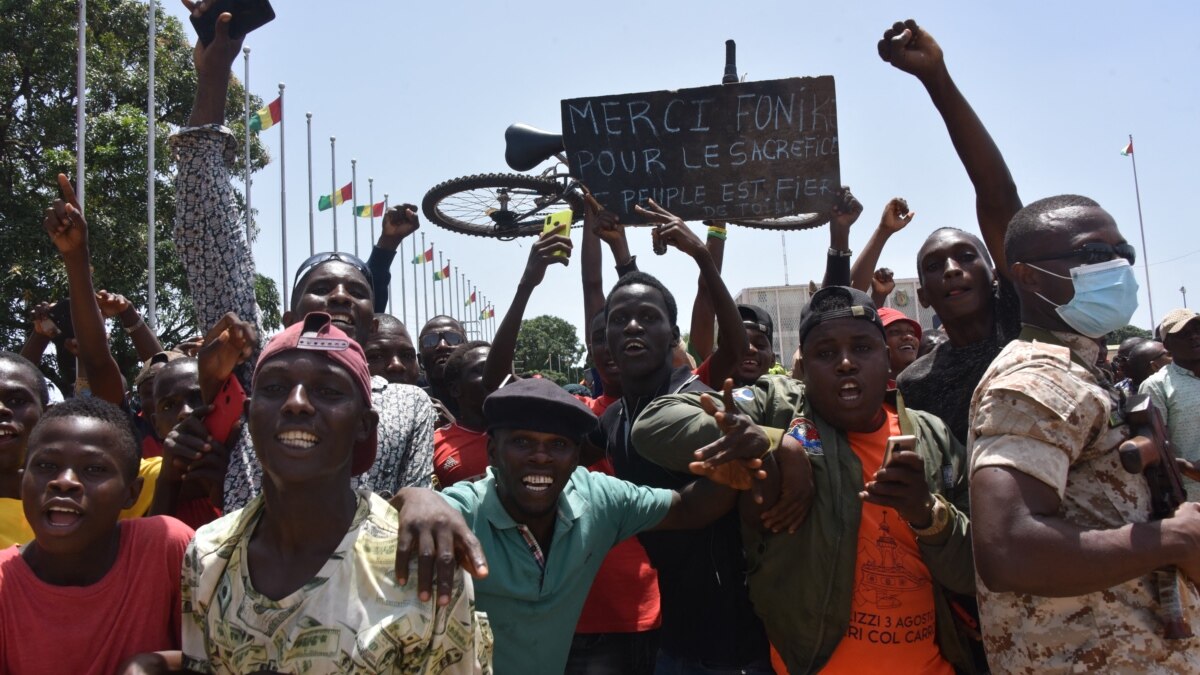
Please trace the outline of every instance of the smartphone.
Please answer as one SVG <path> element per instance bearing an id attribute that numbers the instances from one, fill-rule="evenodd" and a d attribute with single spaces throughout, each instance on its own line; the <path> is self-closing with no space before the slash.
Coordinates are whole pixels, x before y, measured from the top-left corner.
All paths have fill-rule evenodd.
<path id="1" fill-rule="evenodd" d="M 569 209 L 555 213 L 550 214 L 545 217 L 542 233 L 544 235 L 548 233 L 558 234 L 570 237 L 570 228 L 573 216 L 573 211 Z M 552 255 L 565 258 L 569 257 L 567 253 L 559 251 Z"/>
<path id="2" fill-rule="evenodd" d="M 234 425 L 242 416 L 244 404 L 247 399 L 245 392 L 237 378 L 231 375 L 227 378 L 220 391 L 212 402 L 213 408 L 204 419 L 205 426 L 211 436 L 219 443 L 226 443 Z"/>
<path id="3" fill-rule="evenodd" d="M 192 16 L 191 21 L 202 44 L 207 46 L 215 37 L 217 19 L 223 12 L 229 12 L 232 16 L 229 28 L 230 38 L 235 40 L 243 38 L 252 31 L 275 19 L 275 14 L 268 0 L 216 0 L 213 6 L 199 17 Z"/>
<path id="4" fill-rule="evenodd" d="M 891 461 L 895 453 L 903 451 L 915 451 L 917 438 L 912 435 L 901 435 L 899 436 L 891 436 L 887 439 L 887 443 L 883 460 L 881 464 L 881 468 L 886 468 Z"/>
<path id="5" fill-rule="evenodd" d="M 67 340 L 75 337 L 71 317 L 70 302 L 69 298 L 65 298 L 49 308 L 49 320 L 53 322 L 60 332 L 54 340 Z"/>

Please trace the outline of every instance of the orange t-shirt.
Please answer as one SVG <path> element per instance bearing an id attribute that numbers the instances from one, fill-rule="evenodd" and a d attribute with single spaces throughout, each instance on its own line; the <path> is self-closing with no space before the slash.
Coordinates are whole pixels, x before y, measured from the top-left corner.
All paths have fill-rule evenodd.
<path id="1" fill-rule="evenodd" d="M 849 627 L 822 672 L 827 673 L 901 673 L 953 675 L 953 667 L 941 656 L 936 640 L 935 604 L 932 578 L 920 555 L 915 537 L 907 523 L 892 509 L 863 502 L 856 560 L 855 581 Z M 847 433 L 851 448 L 862 464 L 864 484 L 871 481 L 882 462 L 888 436 L 901 434 L 896 413 L 888 409 L 888 422 L 873 433 Z"/>
<path id="2" fill-rule="evenodd" d="M 489 463 L 487 451 L 488 435 L 485 431 L 474 431 L 455 424 L 434 430 L 434 472 L 440 485 L 444 488 L 463 480 L 478 480 L 484 476 Z"/>

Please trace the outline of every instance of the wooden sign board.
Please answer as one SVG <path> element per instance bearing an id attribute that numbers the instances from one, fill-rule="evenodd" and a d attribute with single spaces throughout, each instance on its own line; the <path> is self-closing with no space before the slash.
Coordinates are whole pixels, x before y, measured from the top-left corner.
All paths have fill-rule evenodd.
<path id="1" fill-rule="evenodd" d="M 632 209 L 650 198 L 685 220 L 759 218 L 774 218 L 803 213 L 828 213 L 841 186 L 834 77 L 821 76 L 709 86 L 699 88 L 571 99 L 561 102 L 563 138 L 572 175 L 584 183 L 608 209 L 616 211 L 625 223 L 641 222 Z"/>

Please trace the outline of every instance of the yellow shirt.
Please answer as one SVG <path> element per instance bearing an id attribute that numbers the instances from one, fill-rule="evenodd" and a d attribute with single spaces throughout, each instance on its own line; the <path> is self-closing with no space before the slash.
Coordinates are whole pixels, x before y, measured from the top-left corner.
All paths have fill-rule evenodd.
<path id="1" fill-rule="evenodd" d="M 6 548 L 13 545 L 23 545 L 34 538 L 34 534 L 25 518 L 21 500 L 9 498 L 0 498 L 0 548 Z"/>

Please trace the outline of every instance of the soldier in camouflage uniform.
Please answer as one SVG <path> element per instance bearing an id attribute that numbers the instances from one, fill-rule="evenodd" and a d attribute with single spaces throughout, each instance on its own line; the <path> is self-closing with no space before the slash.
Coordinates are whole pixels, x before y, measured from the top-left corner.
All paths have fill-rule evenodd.
<path id="1" fill-rule="evenodd" d="M 1064 195 L 1035 202 L 1014 216 L 1004 244 L 1021 300 L 1024 332 L 993 361 L 971 400 L 971 512 L 982 626 L 991 669 L 998 673 L 1133 672 L 1197 672 L 1200 668 L 1200 639 L 1164 640 L 1155 570 L 1176 564 L 1184 617 L 1195 627 L 1200 619 L 1200 598 L 1190 580 L 1200 573 L 1200 506 L 1187 502 L 1171 517 L 1150 523 L 1150 492 L 1144 477 L 1124 471 L 1116 449 L 1131 433 L 1122 413 L 1123 397 L 1094 366 L 1098 347 L 1092 338 L 1126 323 L 1136 307 L 1136 286 L 1130 266 L 1134 255 L 1111 216 L 1090 199 Z"/>

